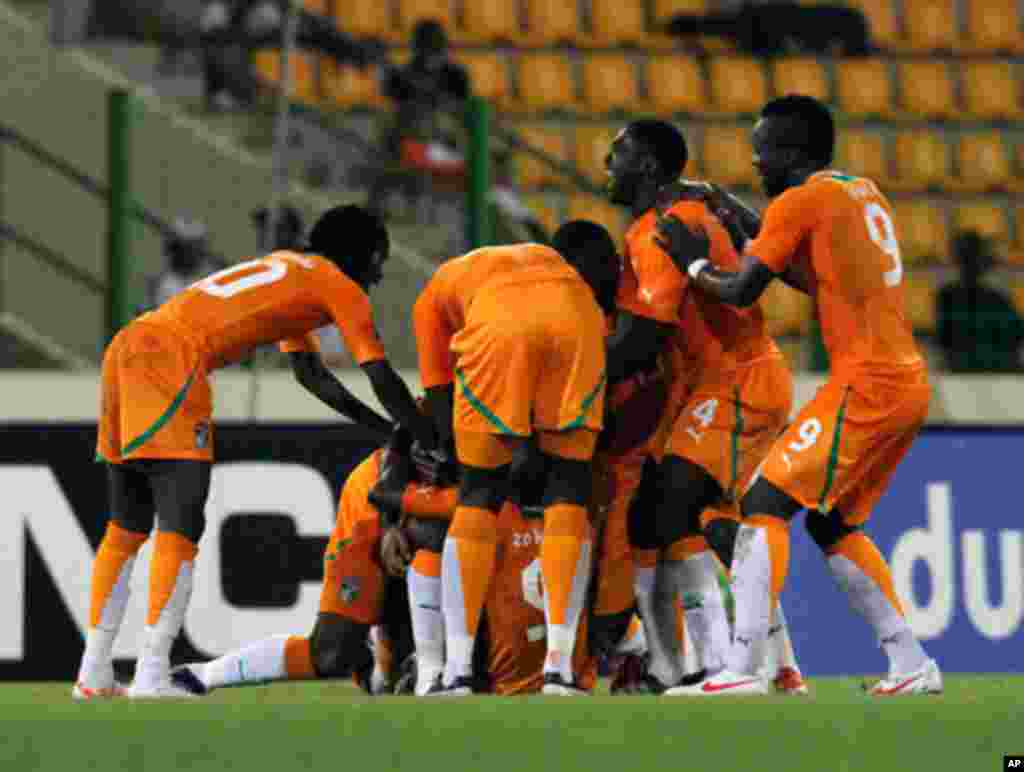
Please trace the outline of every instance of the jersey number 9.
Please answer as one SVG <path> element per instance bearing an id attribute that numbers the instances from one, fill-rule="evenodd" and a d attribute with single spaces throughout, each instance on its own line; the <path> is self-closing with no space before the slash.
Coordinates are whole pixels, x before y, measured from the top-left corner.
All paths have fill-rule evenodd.
<path id="1" fill-rule="evenodd" d="M 879 248 L 893 259 L 894 267 L 882 274 L 886 287 L 897 287 L 901 282 L 903 271 L 900 249 L 896 236 L 894 225 L 890 216 L 882 206 L 875 202 L 871 202 L 865 205 L 865 220 L 869 235 L 872 240 Z"/>

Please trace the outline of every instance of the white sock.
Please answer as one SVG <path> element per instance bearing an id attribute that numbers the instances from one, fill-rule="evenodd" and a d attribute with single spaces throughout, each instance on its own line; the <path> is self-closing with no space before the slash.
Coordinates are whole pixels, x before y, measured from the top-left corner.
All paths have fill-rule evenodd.
<path id="1" fill-rule="evenodd" d="M 192 668 L 208 689 L 247 684 L 254 684 L 287 679 L 285 648 L 289 635 L 276 635 L 247 645 L 243 648 L 201 665 Z"/>
<path id="2" fill-rule="evenodd" d="M 721 590 L 718 581 L 719 564 L 711 550 L 706 550 L 683 560 L 666 563 L 682 601 L 685 614 L 685 629 L 694 645 L 697 657 L 702 667 L 707 669 L 709 676 L 723 670 L 730 645 L 730 632 Z"/>
<path id="3" fill-rule="evenodd" d="M 145 628 L 143 648 L 136 666 L 134 687 L 143 690 L 152 689 L 169 677 L 169 661 L 171 648 L 182 627 L 189 600 L 192 592 L 194 561 L 185 561 L 181 563 L 173 592 L 155 624 Z"/>
<path id="4" fill-rule="evenodd" d="M 728 668 L 734 672 L 745 675 L 754 675 L 756 666 L 754 656 L 767 637 L 771 619 L 771 562 L 767 536 L 763 528 L 741 525 L 737 535 L 736 548 L 732 565 L 732 588 L 735 604 L 735 619 L 733 643 L 728 658 Z"/>
<path id="5" fill-rule="evenodd" d="M 442 557 L 442 611 L 444 619 L 446 660 L 444 683 L 451 684 L 457 677 L 467 677 L 472 675 L 472 658 L 476 635 L 470 635 L 467 629 L 465 607 L 462 589 L 460 569 L 456 544 L 452 538 L 445 539 Z"/>
<path id="6" fill-rule="evenodd" d="M 896 609 L 875 582 L 852 561 L 840 554 L 834 554 L 828 557 L 828 565 L 839 586 L 846 594 L 852 607 L 870 624 L 889 659 L 891 675 L 914 672 L 925 664 L 927 656 L 903 615 Z"/>
<path id="7" fill-rule="evenodd" d="M 114 682 L 114 675 L 111 655 L 114 643 L 124 618 L 131 593 L 131 580 L 136 556 L 131 556 L 123 565 L 108 599 L 102 610 L 99 625 L 89 629 L 86 635 L 85 648 L 78 675 L 77 681 L 90 688 L 111 688 Z"/>
<path id="8" fill-rule="evenodd" d="M 799 670 L 786 619 L 780 602 L 778 602 L 773 610 L 774 614 L 769 636 L 769 642 L 774 658 L 775 670 L 786 667 Z"/>
<path id="9" fill-rule="evenodd" d="M 643 656 L 647 651 L 647 646 L 645 633 L 641 622 L 636 628 L 633 634 L 623 638 L 616 647 L 615 653 L 619 655 L 628 655 Z"/>
<path id="10" fill-rule="evenodd" d="M 655 591 L 657 572 L 655 567 L 637 567 L 635 569 L 634 588 L 637 606 L 642 623 L 649 654 L 648 671 L 662 683 L 668 685 L 676 684 L 681 678 L 674 663 L 672 651 L 666 647 L 658 622 L 659 616 L 656 606 Z M 673 622 L 672 634 L 674 638 L 675 631 Z"/>
<path id="11" fill-rule="evenodd" d="M 573 682 L 573 658 L 579 621 L 585 601 L 590 578 L 591 556 L 591 542 L 582 542 L 567 607 L 565 624 L 552 624 L 549 603 L 550 595 L 546 591 L 544 595 L 545 619 L 547 627 L 547 653 L 543 672 L 558 672 L 566 682 Z"/>
<path id="12" fill-rule="evenodd" d="M 700 659 L 697 648 L 694 644 L 689 631 L 689 626 L 686 621 L 684 612 L 683 631 L 681 644 L 683 653 L 683 671 L 685 676 L 696 672 L 702 669 L 703 665 Z"/>
<path id="13" fill-rule="evenodd" d="M 415 693 L 419 696 L 424 695 L 437 676 L 443 673 L 445 637 L 444 618 L 441 611 L 442 595 L 442 581 L 440 577 L 432 577 L 418 573 L 413 567 L 407 571 L 407 579 L 413 635 L 416 653 L 417 679 Z"/>

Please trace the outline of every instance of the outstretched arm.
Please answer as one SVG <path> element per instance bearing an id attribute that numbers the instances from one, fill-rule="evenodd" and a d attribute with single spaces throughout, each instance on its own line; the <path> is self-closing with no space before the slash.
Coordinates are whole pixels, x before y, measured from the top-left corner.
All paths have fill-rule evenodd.
<path id="1" fill-rule="evenodd" d="M 418 409 L 408 387 L 385 358 L 362 363 L 361 367 L 369 379 L 378 399 L 392 417 L 403 426 L 408 428 L 416 442 L 424 449 L 434 449 L 438 444 L 431 420 Z"/>
<path id="2" fill-rule="evenodd" d="M 385 437 L 390 436 L 393 428 L 392 424 L 358 399 L 327 369 L 318 353 L 305 351 L 296 351 L 288 353 L 293 373 L 300 384 L 308 391 L 336 411 L 355 422 L 380 434 Z"/>

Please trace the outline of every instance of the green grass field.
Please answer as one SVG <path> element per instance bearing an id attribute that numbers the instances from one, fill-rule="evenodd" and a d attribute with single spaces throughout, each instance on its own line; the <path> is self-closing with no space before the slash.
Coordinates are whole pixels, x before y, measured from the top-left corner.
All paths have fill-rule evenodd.
<path id="1" fill-rule="evenodd" d="M 68 684 L 0 684 L 0 768 L 3 772 L 102 770 L 232 770 L 288 772 L 299 770 L 376 772 L 380 770 L 515 772 L 566 770 L 641 772 L 657 769 L 732 772 L 742 770 L 801 772 L 948 770 L 979 772 L 1001 769 L 1002 754 L 1024 752 L 1024 715 L 1019 706 L 1024 677 L 950 676 L 943 696 L 872 700 L 861 695 L 859 679 L 814 679 L 810 698 L 722 698 L 696 701 L 661 698 L 480 698 L 440 701 L 361 697 L 346 683 L 285 684 L 221 691 L 203 700 L 183 702 L 136 702 L 72 703 Z"/>

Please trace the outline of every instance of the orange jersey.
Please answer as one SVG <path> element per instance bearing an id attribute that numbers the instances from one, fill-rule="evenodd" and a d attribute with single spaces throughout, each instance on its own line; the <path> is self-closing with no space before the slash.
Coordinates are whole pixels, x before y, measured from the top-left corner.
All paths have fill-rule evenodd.
<path id="1" fill-rule="evenodd" d="M 925 366 L 904 311 L 900 251 L 890 205 L 873 181 L 825 170 L 810 177 L 803 185 L 789 189 L 768 206 L 759 236 L 748 244 L 746 250 L 777 274 L 791 266 L 808 278 L 816 299 L 823 335 L 833 374 L 913 372 Z"/>
<path id="2" fill-rule="evenodd" d="M 477 249 L 461 257 L 449 260 L 439 267 L 417 300 L 413 312 L 413 324 L 417 345 L 422 386 L 428 388 L 453 382 L 454 356 L 451 350 L 452 337 L 464 327 L 468 309 L 480 291 L 507 286 L 533 283 L 569 281 L 582 282 L 582 277 L 554 250 L 543 245 L 530 243 Z"/>
<path id="3" fill-rule="evenodd" d="M 313 330 L 331 323 L 338 327 L 351 354 L 360 364 L 385 358 L 384 352 L 374 327 L 370 302 L 366 292 L 332 263 L 323 257 L 278 250 L 265 257 L 228 268 L 194 284 L 143 318 L 150 323 L 171 327 L 184 338 L 193 341 L 202 355 L 205 370 L 209 371 L 239 360 L 257 346 L 279 342 L 283 351 L 316 351 L 317 345 Z"/>
<path id="4" fill-rule="evenodd" d="M 626 234 L 625 256 L 618 298 L 619 307 L 634 314 L 677 326 L 681 332 L 676 343 L 687 361 L 700 372 L 729 370 L 742 363 L 775 351 L 775 344 L 766 333 L 762 311 L 758 306 L 740 309 L 720 303 L 689 284 L 690 280 L 655 242 L 658 213 L 653 208 L 632 223 Z M 692 227 L 703 229 L 711 241 L 710 258 L 716 265 L 734 270 L 739 268 L 740 260 L 725 229 L 702 202 L 679 201 L 666 211 Z"/>

